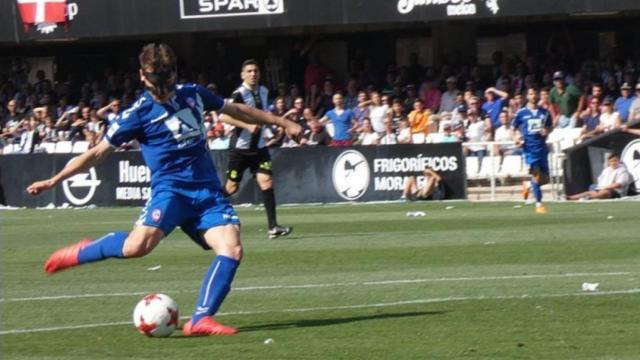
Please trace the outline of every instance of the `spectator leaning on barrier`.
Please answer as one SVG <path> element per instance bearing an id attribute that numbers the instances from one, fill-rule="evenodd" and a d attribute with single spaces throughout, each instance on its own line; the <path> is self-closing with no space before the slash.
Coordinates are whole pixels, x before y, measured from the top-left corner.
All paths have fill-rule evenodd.
<path id="1" fill-rule="evenodd" d="M 408 119 L 410 127 L 411 127 L 412 143 L 424 143 L 429 132 L 429 122 L 431 114 L 431 110 L 425 109 L 423 99 L 416 99 L 414 102 L 414 110 L 409 114 Z"/>
<path id="2" fill-rule="evenodd" d="M 371 119 L 365 118 L 363 122 L 362 129 L 361 133 L 360 133 L 356 142 L 357 145 L 377 145 L 379 142 L 379 136 L 377 132 L 373 131 L 373 126 L 372 128 Z"/>
<path id="3" fill-rule="evenodd" d="M 316 120 L 309 121 L 310 132 L 309 133 L 305 145 L 312 146 L 326 146 L 331 144 L 332 140 L 331 136 L 329 135 L 324 126 L 320 124 L 320 122 Z"/>
<path id="4" fill-rule="evenodd" d="M 502 111 L 499 116 L 500 121 L 501 125 L 495 131 L 494 137 L 494 141 L 499 142 L 508 142 L 512 144 L 503 144 L 495 145 L 495 153 L 499 154 L 502 157 L 510 155 L 520 155 L 522 152 L 513 142 L 511 131 L 511 121 L 509 115 L 506 111 Z"/>
<path id="5" fill-rule="evenodd" d="M 621 127 L 622 123 L 619 112 L 614 111 L 612 98 L 606 97 L 602 104 L 602 113 L 600 117 L 600 124 L 602 132 L 609 131 Z"/>
<path id="6" fill-rule="evenodd" d="M 556 105 L 558 109 L 554 106 L 551 107 L 551 110 L 554 126 L 562 128 L 572 127 L 576 127 L 577 118 L 583 98 L 582 94 L 578 88 L 571 84 L 567 85 L 565 82 L 565 73 L 558 71 L 553 74 L 554 87 L 551 89 L 550 96 L 550 101 L 552 105 Z"/>
<path id="7" fill-rule="evenodd" d="M 381 135 L 379 142 L 379 144 L 384 145 L 393 145 L 398 143 L 397 135 L 395 128 L 395 123 L 391 117 L 387 117 L 384 122 L 385 131 Z"/>
<path id="8" fill-rule="evenodd" d="M 632 179 L 625 165 L 621 163 L 619 156 L 615 154 L 610 154 L 607 159 L 608 166 L 605 168 L 599 176 L 596 184 L 592 185 L 588 191 L 572 195 L 567 197 L 568 200 L 593 199 L 602 199 L 619 198 L 627 195 L 627 192 Z"/>

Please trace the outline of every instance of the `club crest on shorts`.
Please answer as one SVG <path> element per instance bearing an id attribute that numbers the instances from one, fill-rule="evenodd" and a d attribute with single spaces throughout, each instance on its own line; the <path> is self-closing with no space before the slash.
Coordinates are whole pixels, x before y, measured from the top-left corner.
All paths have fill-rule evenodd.
<path id="1" fill-rule="evenodd" d="M 152 221 L 156 223 L 159 222 L 162 216 L 162 211 L 159 209 L 154 209 L 151 215 Z"/>

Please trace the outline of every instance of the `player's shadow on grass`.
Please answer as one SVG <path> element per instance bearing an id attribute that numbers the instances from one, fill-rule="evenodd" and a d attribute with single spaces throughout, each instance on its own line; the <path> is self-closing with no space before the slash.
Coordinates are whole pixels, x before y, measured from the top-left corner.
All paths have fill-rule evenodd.
<path id="1" fill-rule="evenodd" d="M 244 327 L 238 328 L 239 332 L 248 332 L 268 330 L 275 330 L 295 328 L 313 327 L 337 325 L 342 324 L 362 321 L 390 319 L 397 318 L 442 315 L 446 313 L 445 311 L 426 311 L 424 312 L 392 313 L 350 317 L 329 319 L 325 318 L 321 319 L 310 319 L 288 322 L 267 324 Z"/>

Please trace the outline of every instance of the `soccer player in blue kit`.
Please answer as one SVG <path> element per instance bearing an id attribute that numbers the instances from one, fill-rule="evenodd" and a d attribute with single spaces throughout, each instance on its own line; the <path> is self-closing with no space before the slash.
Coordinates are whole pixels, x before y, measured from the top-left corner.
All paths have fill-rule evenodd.
<path id="1" fill-rule="evenodd" d="M 143 156 L 152 173 L 150 198 L 131 232 L 111 232 L 94 241 L 86 239 L 58 250 L 51 255 L 45 264 L 44 271 L 50 274 L 70 267 L 111 258 L 132 258 L 146 256 L 178 225 L 195 242 L 205 249 L 213 249 L 216 255 L 204 278 L 196 306 L 189 321 L 183 326 L 183 333 L 188 336 L 211 335 L 234 335 L 237 329 L 219 323 L 212 319 L 228 293 L 243 253 L 239 235 L 240 222 L 234 210 L 225 198 L 211 157 L 208 151 L 202 117 L 203 111 L 216 110 L 250 124 L 280 125 L 294 139 L 298 139 L 303 129 L 295 123 L 243 105 L 227 102 L 200 86 L 192 84 L 177 84 L 177 60 L 171 48 L 165 44 L 149 44 L 144 46 L 140 55 L 140 79 L 147 89 L 135 103 L 112 122 L 102 142 L 78 157 L 52 178 L 33 183 L 26 190 L 32 195 L 36 195 L 59 184 L 63 180 L 98 164 L 123 143 L 136 139 L 140 142 Z"/>
<path id="2" fill-rule="evenodd" d="M 534 194 L 536 201 L 536 213 L 541 214 L 545 214 L 546 210 L 542 203 L 542 193 L 541 186 L 549 182 L 548 149 L 546 143 L 546 139 L 552 127 L 552 122 L 551 117 L 548 111 L 538 106 L 539 96 L 538 90 L 534 88 L 529 88 L 527 92 L 527 105 L 517 112 L 513 121 L 511 130 L 512 136 L 517 145 L 522 146 L 526 161 L 529 166 L 531 177 L 530 187 Z M 520 135 L 516 134 L 518 130 Z"/>

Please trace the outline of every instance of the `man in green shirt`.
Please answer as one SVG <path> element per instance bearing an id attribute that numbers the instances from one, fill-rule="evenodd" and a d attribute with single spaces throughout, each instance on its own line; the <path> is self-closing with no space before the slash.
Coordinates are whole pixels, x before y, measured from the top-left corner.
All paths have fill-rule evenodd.
<path id="1" fill-rule="evenodd" d="M 550 109 L 552 114 L 554 127 L 566 128 L 567 127 L 576 127 L 577 115 L 580 113 L 583 102 L 583 94 L 578 88 L 573 85 L 566 85 L 564 78 L 565 78 L 564 72 L 558 71 L 553 74 L 554 86 L 551 90 L 550 95 L 550 101 L 553 106 Z"/>

